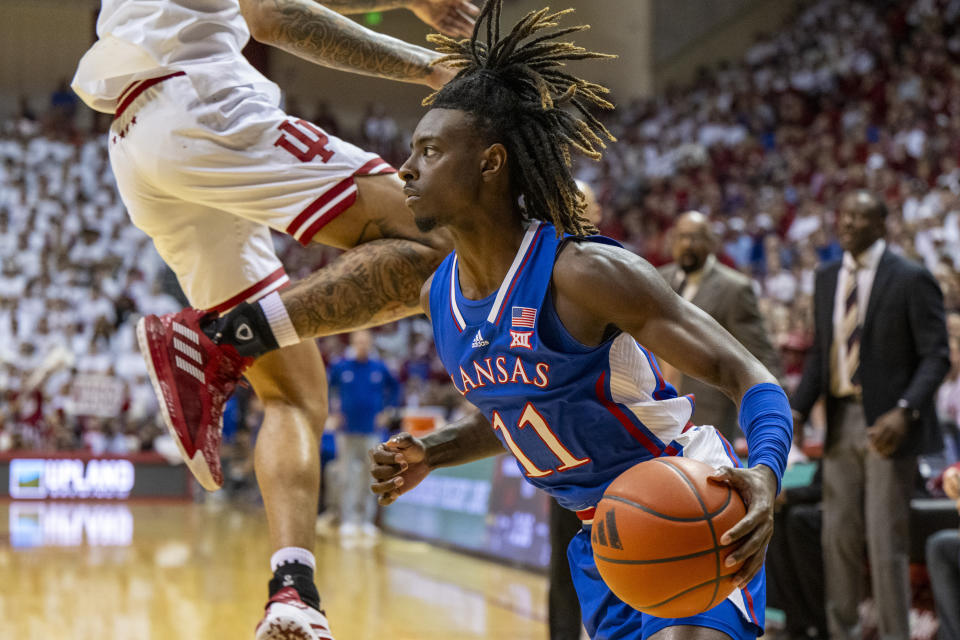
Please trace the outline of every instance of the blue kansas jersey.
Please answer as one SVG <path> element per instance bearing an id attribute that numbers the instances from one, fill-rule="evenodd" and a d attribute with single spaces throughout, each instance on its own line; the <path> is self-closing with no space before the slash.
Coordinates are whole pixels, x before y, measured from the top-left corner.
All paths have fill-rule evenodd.
<path id="1" fill-rule="evenodd" d="M 529 226 L 513 262 L 499 289 L 485 300 L 466 300 L 460 290 L 456 253 L 449 255 L 434 274 L 430 292 L 430 310 L 438 353 L 456 388 L 488 418 L 501 441 L 512 453 L 527 480 L 556 498 L 561 505 L 577 512 L 589 527 L 592 511 L 611 481 L 635 463 L 663 455 L 684 455 L 715 466 L 739 465 L 728 443 L 711 427 L 692 427 L 693 397 L 678 397 L 673 387 L 665 383 L 655 358 L 627 333 L 618 333 L 597 347 L 582 346 L 567 333 L 555 313 L 549 287 L 559 243 L 554 226 L 534 221 Z M 571 543 L 568 554 L 587 630 L 595 640 L 640 640 L 668 625 L 689 624 L 719 628 L 734 638 L 754 638 L 763 625 L 763 571 L 745 589 L 735 590 L 725 602 L 699 616 L 679 620 L 658 619 L 635 611 L 616 598 L 599 577 L 593 560 L 589 532 L 581 531 Z M 611 244 L 615 241 L 597 236 L 583 240 Z"/>
<path id="2" fill-rule="evenodd" d="M 552 224 L 533 222 L 528 229 L 514 261 L 499 290 L 485 300 L 470 301 L 460 292 L 456 254 L 450 254 L 435 273 L 430 292 L 430 307 L 437 350 L 456 388 L 485 414 L 508 449 L 514 454 L 527 480 L 552 495 L 567 509 L 581 510 L 596 506 L 609 482 L 637 462 L 662 455 L 678 455 L 687 445 L 681 437 L 689 425 L 694 408 L 692 397 L 678 397 L 675 389 L 664 381 L 655 357 L 624 332 L 595 347 L 586 347 L 570 337 L 556 317 L 549 291 L 555 257 L 560 241 Z M 586 240 L 616 244 L 608 238 L 592 237 Z"/>

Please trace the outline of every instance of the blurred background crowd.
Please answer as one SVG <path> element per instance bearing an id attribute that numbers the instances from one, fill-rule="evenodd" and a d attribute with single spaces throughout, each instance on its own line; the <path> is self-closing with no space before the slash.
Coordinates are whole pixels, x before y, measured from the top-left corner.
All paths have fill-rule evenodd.
<path id="1" fill-rule="evenodd" d="M 659 266 L 671 260 L 671 231 L 678 215 L 693 208 L 707 214 L 719 243 L 717 259 L 752 278 L 771 341 L 780 352 L 788 383 L 795 384 L 811 341 L 813 276 L 818 264 L 842 254 L 834 230 L 838 197 L 850 188 L 865 187 L 883 195 L 890 210 L 888 241 L 894 251 L 924 263 L 941 285 L 948 314 L 953 366 L 939 395 L 941 418 L 956 422 L 960 410 L 960 65 L 960 0 L 917 0 L 885 3 L 823 0 L 799 3 L 797 14 L 771 35 L 760 34 L 741 60 L 702 70 L 692 85 L 672 87 L 650 98 L 613 97 L 618 109 L 602 116 L 617 139 L 600 162 L 577 165 L 577 177 L 594 188 L 602 210 L 600 229 Z M 146 238 L 127 218 L 110 171 L 102 119 L 89 131 L 77 129 L 77 110 L 83 108 L 63 82 L 51 93 L 47 110 L 35 112 L 23 100 L 19 116 L 0 125 L 0 397 L 0 450 L 31 448 L 127 452 L 153 449 L 160 434 L 153 395 L 136 346 L 134 326 L 138 314 L 171 312 L 184 304 L 175 281 Z M 428 322 L 416 317 L 374 332 L 374 349 L 401 383 L 399 404 L 406 407 L 438 406 L 450 414 L 460 403 L 435 356 Z M 383 105 L 371 104 L 357 131 L 344 130 L 330 104 L 304 105 L 288 95 L 287 109 L 398 164 L 403 161 L 410 133 L 397 124 Z M 337 251 L 322 247 L 303 248 L 279 234 L 274 240 L 292 278 L 302 277 L 336 257 Z M 227 420 L 227 435 L 238 433 L 242 451 L 259 421 L 256 399 L 241 391 Z M 324 357 L 332 362 L 347 355 L 346 337 L 322 340 Z"/>

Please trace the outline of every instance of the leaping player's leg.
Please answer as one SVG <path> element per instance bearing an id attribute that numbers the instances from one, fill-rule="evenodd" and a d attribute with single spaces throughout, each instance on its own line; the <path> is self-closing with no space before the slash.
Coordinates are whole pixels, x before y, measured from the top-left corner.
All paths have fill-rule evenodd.
<path id="1" fill-rule="evenodd" d="M 319 596 L 312 577 L 315 569 L 313 524 L 319 486 L 318 434 L 326 417 L 326 382 L 323 365 L 315 344 L 306 343 L 269 354 L 249 368 L 249 377 L 264 406 L 265 415 L 255 450 L 255 467 L 265 505 L 273 552 L 270 564 L 274 574 L 270 583 L 268 608 L 256 631 L 258 639 L 294 637 L 315 640 L 330 638 L 328 622 L 320 611 Z M 122 196 L 134 223 L 149 234 L 193 304 L 204 309 L 225 309 L 248 300 L 255 300 L 289 282 L 274 252 L 268 228 L 208 206 L 173 198 L 151 183 L 151 171 L 141 171 L 144 149 L 140 137 L 156 140 L 148 102 L 140 112 L 113 126 L 126 134 L 111 139 L 111 158 Z M 194 475 L 209 489 L 217 489 L 222 482 L 219 459 L 220 408 L 249 361 L 229 352 L 217 351 L 200 326 L 201 312 L 188 310 L 165 318 L 147 317 L 137 325 L 141 346 L 162 405 L 165 421 Z M 162 391 L 172 386 L 183 391 L 172 397 Z M 140 122 L 129 126 L 135 116 Z"/>
<path id="2" fill-rule="evenodd" d="M 264 417 L 255 448 L 255 469 L 265 506 L 272 547 L 268 608 L 256 631 L 257 640 L 278 640 L 289 637 L 318 640 L 331 638 L 314 581 L 314 520 L 319 488 L 319 435 L 326 418 L 326 379 L 322 361 L 315 343 L 307 342 L 272 352 L 251 365 L 245 373 L 264 406 Z M 243 300 L 255 300 L 286 280 L 273 252 L 268 229 L 238 217 L 192 203 L 172 202 L 163 197 L 137 199 L 127 194 L 133 219 L 153 236 L 155 245 L 176 273 L 190 301 L 205 308 L 222 308 Z M 223 482 L 219 462 L 220 422 L 216 399 L 225 400 L 248 359 L 233 359 L 219 351 L 202 330 L 200 313 L 190 309 L 164 318 L 147 317 L 137 326 L 152 378 L 161 398 L 171 399 L 159 390 L 173 381 L 180 392 L 164 413 L 168 426 L 195 476 L 209 489 L 216 489 Z"/>
<path id="3" fill-rule="evenodd" d="M 274 574 L 269 586 L 270 598 L 266 612 L 256 631 L 257 640 L 279 640 L 292 636 L 293 629 L 310 630 L 314 635 L 302 637 L 330 638 L 328 621 L 321 612 L 320 597 L 314 582 L 315 561 L 312 551 L 315 539 L 314 526 L 320 479 L 319 442 L 326 417 L 327 383 L 322 359 L 314 342 L 306 342 L 270 353 L 257 361 L 244 372 L 264 406 L 264 418 L 257 439 L 255 451 L 255 469 L 266 512 L 272 548 L 271 567 Z"/>
<path id="4" fill-rule="evenodd" d="M 313 548 L 315 516 L 313 506 L 317 504 L 320 478 L 318 441 L 322 433 L 327 411 L 327 383 L 323 361 L 315 343 L 305 342 L 273 352 L 259 359 L 244 373 L 264 407 L 264 420 L 259 433 L 255 456 L 255 469 L 258 483 L 263 493 L 268 520 L 274 523 L 270 528 L 270 541 L 275 549 L 291 546 Z"/>
<path id="5" fill-rule="evenodd" d="M 420 286 L 446 252 L 414 229 L 396 178 L 360 177 L 393 171 L 380 158 L 332 138 L 308 122 L 286 116 L 253 90 L 241 87 L 212 100 L 197 96 L 188 77 L 179 75 L 145 91 L 116 127 L 115 144 L 129 155 L 113 165 L 142 166 L 144 175 L 132 176 L 134 186 L 149 188 L 155 215 L 135 216 L 135 222 L 150 234 L 196 306 L 209 309 L 249 303 L 284 283 L 283 271 L 249 269 L 249 261 L 275 260 L 266 226 L 285 231 L 304 244 L 317 239 L 345 249 L 362 242 L 361 255 L 340 260 L 335 285 L 321 292 L 338 303 L 322 320 L 339 331 L 359 326 L 358 311 L 368 324 L 384 322 L 381 306 L 394 318 L 412 313 Z M 319 471 L 315 431 L 321 427 L 324 381 L 315 346 L 281 349 L 253 367 L 254 387 L 267 403 L 267 419 L 256 449 L 256 470 L 264 497 L 274 550 L 271 601 L 257 637 L 324 638 L 312 581 L 314 522 Z M 271 294 L 272 312 L 230 327 L 229 335 L 223 337 L 194 310 L 144 320 L 148 359 L 155 364 L 154 384 L 178 442 L 188 444 L 184 457 L 207 488 L 220 486 L 218 449 L 221 408 L 247 361 L 233 349 L 217 347 L 207 334 L 226 340 L 258 333 L 264 324 L 276 347 L 293 346 L 300 341 L 282 304 Z M 221 274 L 256 279 L 256 289 L 194 295 Z M 209 220 L 220 221 L 224 228 L 209 228 Z M 205 208 L 183 219 L 192 206 Z M 367 265 L 365 272 L 356 273 L 357 262 Z M 293 624 L 301 635 L 290 635 Z M 240 238 L 242 246 L 229 246 Z"/>

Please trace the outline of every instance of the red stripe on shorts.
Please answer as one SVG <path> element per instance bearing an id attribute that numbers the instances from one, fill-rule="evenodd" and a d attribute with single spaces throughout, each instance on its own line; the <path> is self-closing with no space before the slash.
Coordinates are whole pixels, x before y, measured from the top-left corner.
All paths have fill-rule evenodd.
<path id="1" fill-rule="evenodd" d="M 590 508 L 576 511 L 575 513 L 578 518 L 582 521 L 586 521 L 594 519 L 596 508 L 592 507 Z"/>
<path id="2" fill-rule="evenodd" d="M 374 172 L 374 169 L 384 165 L 382 168 L 378 169 L 375 173 L 377 175 L 385 173 L 395 173 L 396 169 L 391 166 L 381 158 L 377 157 L 367 162 L 354 172 L 354 176 L 358 176 L 368 175 Z"/>
<path id="3" fill-rule="evenodd" d="M 311 243 L 314 236 L 327 224 L 349 208 L 355 203 L 357 196 L 356 190 L 351 193 L 326 212 L 305 230 L 299 241 L 303 246 L 307 246 Z M 352 178 L 349 183 L 353 183 Z"/>
<path id="4" fill-rule="evenodd" d="M 354 186 L 353 176 L 340 181 L 307 206 L 286 228 L 287 233 L 293 236 L 304 245 L 309 244 L 309 239 L 305 243 L 303 239 L 305 232 L 327 217 L 331 212 L 325 212 L 306 229 L 301 229 L 310 219 L 316 213 Z M 355 199 L 355 193 L 351 199 L 348 195 L 344 200 L 349 200 L 351 204 Z"/>
<path id="5" fill-rule="evenodd" d="M 120 103 L 114 115 L 114 120 L 118 119 L 134 100 L 147 89 L 157 84 L 173 77 L 182 76 L 187 75 L 182 71 L 138 82 L 125 89 L 121 96 L 126 95 Z"/>
<path id="6" fill-rule="evenodd" d="M 269 289 L 280 289 L 290 281 L 282 266 L 265 278 L 258 282 L 248 287 L 239 293 L 209 309 L 207 311 L 220 312 L 226 311 L 252 297 L 261 297 L 258 295 Z"/>
<path id="7" fill-rule="evenodd" d="M 746 602 L 748 606 L 750 616 L 752 620 L 755 625 L 760 626 L 759 622 L 756 615 L 752 595 L 748 589 L 742 589 L 741 591 L 745 596 Z"/>
<path id="8" fill-rule="evenodd" d="M 354 177 L 368 175 L 379 175 L 391 173 L 395 173 L 396 169 L 377 156 L 360 167 L 349 177 L 339 182 L 307 206 L 287 227 L 286 232 L 293 236 L 304 246 L 309 245 L 315 235 L 326 225 L 355 203 L 356 199 L 356 192 L 345 197 L 311 223 L 306 229 L 301 229 L 311 218 L 317 212 L 334 200 L 345 191 L 354 185 Z"/>

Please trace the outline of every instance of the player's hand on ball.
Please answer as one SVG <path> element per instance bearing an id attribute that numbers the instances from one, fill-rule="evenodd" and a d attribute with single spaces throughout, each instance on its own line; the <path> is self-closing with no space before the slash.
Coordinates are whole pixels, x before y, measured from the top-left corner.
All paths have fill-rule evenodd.
<path id="1" fill-rule="evenodd" d="M 430 471 L 426 458 L 424 446 L 420 440 L 407 433 L 400 433 L 369 451 L 371 462 L 371 471 L 374 481 L 371 485 L 371 489 L 378 497 L 379 504 L 386 506 L 395 501 L 399 496 L 417 486 Z"/>
<path id="2" fill-rule="evenodd" d="M 479 9 L 468 0 L 413 0 L 410 5 L 410 10 L 422 21 L 447 36 L 466 38 L 472 35 L 476 17 L 479 13 Z"/>
<path id="3" fill-rule="evenodd" d="M 744 588 L 762 567 L 767 546 L 773 534 L 774 508 L 776 493 L 776 478 L 772 470 L 763 464 L 749 469 L 722 468 L 714 475 L 710 477 L 711 481 L 730 485 L 739 492 L 747 507 L 747 512 L 743 519 L 722 535 L 720 543 L 724 545 L 740 542 L 739 546 L 727 557 L 726 566 L 733 566 L 742 561 L 743 565 L 735 576 L 739 588 Z"/>

